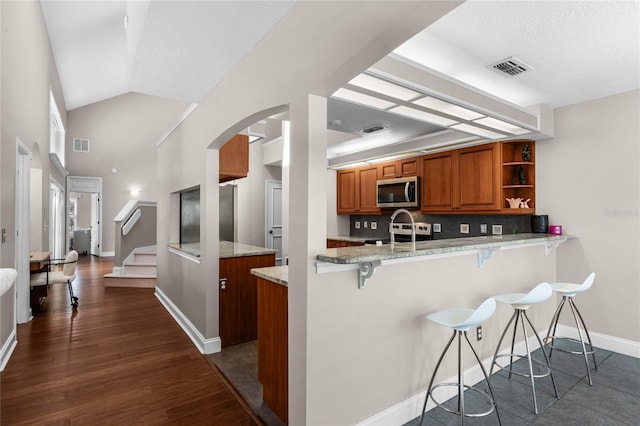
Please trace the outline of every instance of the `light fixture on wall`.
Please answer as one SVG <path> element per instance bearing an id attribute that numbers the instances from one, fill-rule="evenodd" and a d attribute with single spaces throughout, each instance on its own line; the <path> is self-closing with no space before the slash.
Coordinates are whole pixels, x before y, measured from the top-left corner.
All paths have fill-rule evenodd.
<path id="1" fill-rule="evenodd" d="M 132 188 L 130 188 L 129 193 L 131 196 L 135 196 L 139 195 L 140 191 L 138 188 L 134 187 Z"/>

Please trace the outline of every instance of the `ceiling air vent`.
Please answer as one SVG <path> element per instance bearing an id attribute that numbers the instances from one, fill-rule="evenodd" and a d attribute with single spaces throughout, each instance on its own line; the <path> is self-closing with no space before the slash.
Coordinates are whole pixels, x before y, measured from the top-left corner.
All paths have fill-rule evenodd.
<path id="1" fill-rule="evenodd" d="M 361 132 L 365 134 L 369 134 L 377 132 L 385 129 L 385 126 L 380 124 L 374 124 L 376 125 L 372 125 L 361 130 Z"/>
<path id="2" fill-rule="evenodd" d="M 87 139 L 73 138 L 73 151 L 76 152 L 83 152 L 88 153 L 89 149 L 90 141 Z"/>
<path id="3" fill-rule="evenodd" d="M 533 67 L 525 63 L 519 59 L 513 56 L 506 59 L 500 61 L 489 66 L 493 70 L 501 74 L 505 74 L 512 77 L 519 75 L 527 71 L 533 70 Z"/>

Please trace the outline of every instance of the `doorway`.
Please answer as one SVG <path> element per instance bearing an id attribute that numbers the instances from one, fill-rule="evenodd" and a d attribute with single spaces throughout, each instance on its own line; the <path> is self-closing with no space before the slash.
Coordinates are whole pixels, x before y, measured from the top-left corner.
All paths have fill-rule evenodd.
<path id="1" fill-rule="evenodd" d="M 283 236 L 282 215 L 282 182 L 274 181 L 266 181 L 265 208 L 266 209 L 265 216 L 266 220 L 265 233 L 265 237 L 266 247 L 277 250 L 276 257 L 276 265 L 283 265 L 282 252 L 282 240 Z"/>
<path id="2" fill-rule="evenodd" d="M 67 176 L 68 202 L 68 216 L 67 237 L 68 245 L 80 253 L 87 253 L 97 256 L 102 256 L 102 177 L 95 177 Z"/>

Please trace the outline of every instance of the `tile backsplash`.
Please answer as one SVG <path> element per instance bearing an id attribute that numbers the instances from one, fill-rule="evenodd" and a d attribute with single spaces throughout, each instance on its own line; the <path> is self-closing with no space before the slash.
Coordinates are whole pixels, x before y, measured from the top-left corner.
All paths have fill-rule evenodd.
<path id="1" fill-rule="evenodd" d="M 411 213 L 415 222 L 424 222 L 431 223 L 433 239 L 443 239 L 476 236 L 492 235 L 492 225 L 502 225 L 502 234 L 531 233 L 531 215 L 425 215 L 416 211 Z M 389 236 L 390 215 L 368 216 L 358 216 L 352 215 L 350 219 L 350 235 L 356 237 L 385 238 Z M 460 233 L 460 224 L 468 224 L 469 233 Z M 400 215 L 396 218 L 396 222 L 409 222 L 408 217 Z M 441 232 L 433 232 L 433 224 L 440 224 Z M 487 233 L 481 233 L 481 224 L 487 224 Z M 355 226 L 359 222 L 359 229 Z M 372 225 L 377 228 L 372 230 Z"/>

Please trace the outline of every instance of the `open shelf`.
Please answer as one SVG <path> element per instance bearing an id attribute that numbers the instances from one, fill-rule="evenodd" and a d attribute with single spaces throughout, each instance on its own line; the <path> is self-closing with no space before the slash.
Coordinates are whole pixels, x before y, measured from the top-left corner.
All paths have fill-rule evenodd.
<path id="1" fill-rule="evenodd" d="M 521 139 L 501 142 L 501 177 L 503 205 L 501 212 L 505 214 L 522 215 L 531 214 L 535 214 L 535 142 L 531 140 Z M 505 198 L 521 198 L 528 201 L 529 208 L 511 208 Z M 527 161 L 523 161 L 523 149 L 525 145 L 529 145 L 530 156 Z"/>

